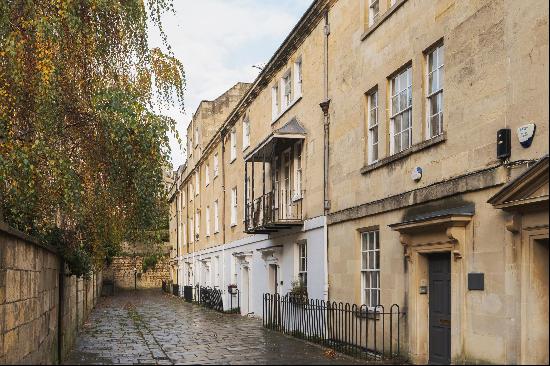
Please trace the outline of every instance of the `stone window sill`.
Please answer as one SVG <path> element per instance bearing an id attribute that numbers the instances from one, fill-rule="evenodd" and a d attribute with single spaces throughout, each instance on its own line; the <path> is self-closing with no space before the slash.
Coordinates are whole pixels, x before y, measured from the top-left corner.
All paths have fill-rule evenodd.
<path id="1" fill-rule="evenodd" d="M 423 150 L 427 149 L 444 142 L 447 140 L 447 135 L 445 131 L 444 133 L 438 136 L 414 145 L 408 149 L 380 160 L 377 162 L 366 166 L 361 169 L 361 174 L 365 175 L 373 171 L 381 168 L 403 159 Z"/>
<path id="2" fill-rule="evenodd" d="M 365 31 L 361 37 L 361 40 L 364 41 L 383 23 L 408 0 L 398 0 L 395 4 L 388 9 L 376 22 L 369 26 L 367 30 Z"/>

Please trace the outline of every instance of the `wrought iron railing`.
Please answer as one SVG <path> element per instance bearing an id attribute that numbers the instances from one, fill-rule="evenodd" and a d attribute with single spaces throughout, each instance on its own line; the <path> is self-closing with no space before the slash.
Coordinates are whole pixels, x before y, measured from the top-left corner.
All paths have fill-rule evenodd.
<path id="1" fill-rule="evenodd" d="M 218 288 L 206 287 L 197 285 L 194 288 L 192 295 L 190 296 L 193 300 L 195 302 L 206 307 L 220 312 L 231 313 L 240 313 L 240 292 L 237 288 L 233 288 L 229 293 L 228 303 L 229 307 L 225 310 L 223 300 L 224 295 L 223 291 Z"/>
<path id="2" fill-rule="evenodd" d="M 225 312 L 229 313 L 236 314 L 240 313 L 240 292 L 238 288 L 234 287 L 230 288 L 228 288 L 229 300 L 229 307 L 227 311 Z"/>
<path id="3" fill-rule="evenodd" d="M 216 288 L 197 286 L 198 295 L 199 303 L 200 304 L 208 308 L 218 311 L 223 312 L 223 296 L 222 291 Z"/>
<path id="4" fill-rule="evenodd" d="M 303 192 L 291 190 L 279 190 L 275 192 L 269 192 L 253 200 L 247 200 L 246 205 L 246 226 L 248 230 L 253 230 L 259 228 L 266 227 L 272 224 L 289 224 L 302 222 L 303 218 Z"/>
<path id="5" fill-rule="evenodd" d="M 266 328 L 317 343 L 340 352 L 371 361 L 396 360 L 404 361 L 401 355 L 401 326 L 405 315 L 397 304 L 392 305 L 387 311 L 381 304 L 375 308 L 364 306 L 308 299 L 304 296 L 265 294 L 263 298 L 263 323 Z"/>

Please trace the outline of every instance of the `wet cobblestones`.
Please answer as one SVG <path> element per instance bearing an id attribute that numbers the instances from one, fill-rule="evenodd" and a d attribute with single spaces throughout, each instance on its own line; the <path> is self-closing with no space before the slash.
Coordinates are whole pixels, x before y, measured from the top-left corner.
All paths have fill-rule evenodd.
<path id="1" fill-rule="evenodd" d="M 158 291 L 124 292 L 112 298 L 102 298 L 84 326 L 72 352 L 71 352 L 65 364 L 147 364 L 162 365 L 185 364 L 344 364 L 357 363 L 353 359 L 338 355 L 333 358 L 325 357 L 325 350 L 315 345 L 264 329 L 260 321 L 235 315 L 225 315 L 193 305 Z"/>

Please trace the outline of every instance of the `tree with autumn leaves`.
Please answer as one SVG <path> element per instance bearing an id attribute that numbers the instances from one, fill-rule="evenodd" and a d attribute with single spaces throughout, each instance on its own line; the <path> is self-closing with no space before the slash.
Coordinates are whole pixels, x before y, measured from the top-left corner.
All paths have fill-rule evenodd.
<path id="1" fill-rule="evenodd" d="M 171 0 L 5 0 L 0 3 L 0 203 L 5 221 L 12 226 L 58 247 L 72 266 L 72 273 L 83 276 L 93 264 L 100 265 L 114 255 L 122 241 L 141 239 L 160 227 L 167 225 L 163 172 L 169 165 L 169 133 L 177 136 L 176 121 L 155 111 L 175 105 L 183 108 L 185 76 L 181 62 L 174 58 L 163 34 L 164 50 L 149 47 L 147 36 L 149 26 L 158 27 L 162 35 L 161 15 L 172 10 Z"/>

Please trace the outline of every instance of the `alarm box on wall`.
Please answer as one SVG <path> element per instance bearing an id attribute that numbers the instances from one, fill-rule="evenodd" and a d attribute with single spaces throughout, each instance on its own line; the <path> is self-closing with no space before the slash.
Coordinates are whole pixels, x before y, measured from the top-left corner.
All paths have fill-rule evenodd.
<path id="1" fill-rule="evenodd" d="M 512 134 L 511 129 L 500 129 L 497 134 L 497 159 L 505 160 L 511 157 L 511 138 Z"/>

